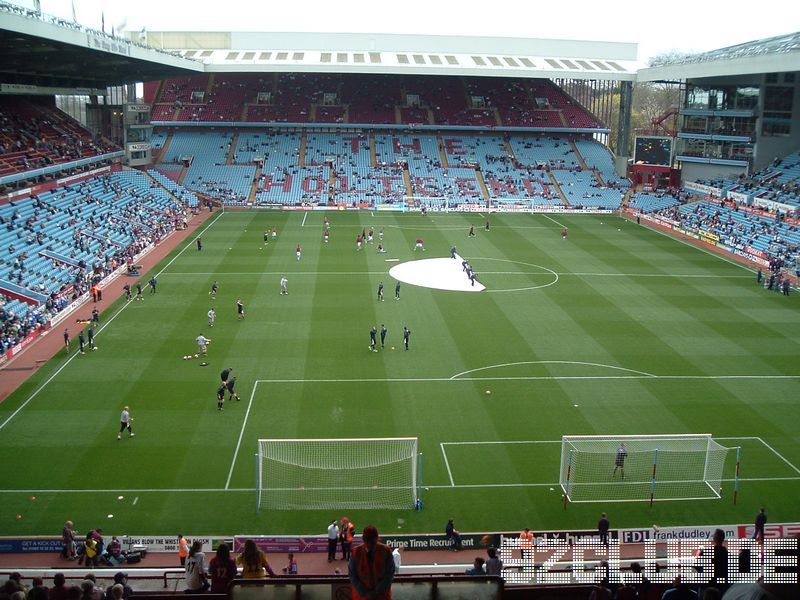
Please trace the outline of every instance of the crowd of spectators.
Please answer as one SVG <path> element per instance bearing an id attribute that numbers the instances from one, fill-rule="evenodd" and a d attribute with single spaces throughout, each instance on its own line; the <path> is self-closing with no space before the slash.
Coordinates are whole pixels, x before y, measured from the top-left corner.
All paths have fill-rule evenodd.
<path id="1" fill-rule="evenodd" d="M 41 98 L 21 97 L 0 97 L 0 174 L 5 175 L 17 172 L 32 170 L 117 150 L 114 146 L 100 139 L 93 139 L 90 133 L 82 128 L 68 116 Z"/>

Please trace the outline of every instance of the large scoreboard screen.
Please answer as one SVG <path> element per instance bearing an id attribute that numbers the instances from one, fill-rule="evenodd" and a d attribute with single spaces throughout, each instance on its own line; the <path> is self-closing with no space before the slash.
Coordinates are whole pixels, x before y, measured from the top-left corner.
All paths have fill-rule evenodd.
<path id="1" fill-rule="evenodd" d="M 672 155 L 673 139 L 669 137 L 644 136 L 636 137 L 635 144 L 634 164 L 642 164 L 664 166 L 671 166 L 672 160 Z"/>

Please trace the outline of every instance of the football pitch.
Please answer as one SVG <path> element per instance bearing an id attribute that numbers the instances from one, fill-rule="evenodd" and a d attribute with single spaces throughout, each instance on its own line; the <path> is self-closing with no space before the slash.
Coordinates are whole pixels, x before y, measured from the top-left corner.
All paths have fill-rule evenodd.
<path id="1" fill-rule="evenodd" d="M 760 505 L 766 506 L 771 522 L 800 520 L 800 302 L 755 286 L 755 272 L 613 215 L 492 215 L 490 232 L 479 215 L 253 211 L 218 213 L 200 228 L 202 252 L 191 238 L 143 278 L 144 301 L 118 301 L 105 313 L 96 337 L 97 352 L 58 354 L 0 406 L 0 535 L 58 534 L 67 518 L 82 532 L 100 525 L 107 534 L 148 535 L 266 533 L 322 533 L 332 518 L 349 517 L 360 528 L 371 522 L 384 532 L 442 532 L 449 517 L 463 532 L 593 528 L 601 511 L 608 512 L 613 527 L 751 522 Z M 423 510 L 256 511 L 256 441 L 260 438 L 359 438 L 363 437 L 418 437 L 422 460 Z M 559 480 L 561 435 L 710 434 L 723 445 L 743 448 L 738 505 L 732 503 L 735 452 L 728 454 L 721 499 L 655 502 L 563 504 Z M 397 262 L 449 256 L 452 244 L 473 266 L 485 292 L 444 291 L 403 284 L 398 301 L 388 271 Z M 240 399 L 217 411 L 216 394 L 221 369 L 232 366 Z M 210 337 L 208 367 L 182 357 L 196 352 L 196 336 Z M 136 437 L 117 440 L 120 410 L 129 405 Z M 386 349 L 368 351 L 370 326 L 388 327 Z M 376 242 L 356 252 L 357 233 L 374 225 Z M 323 244 L 323 216 L 331 220 L 331 242 Z M 278 227 L 278 239 L 263 244 L 264 229 Z M 376 252 L 378 230 L 383 226 L 386 254 Z M 209 329 L 206 314 L 213 305 L 218 313 L 215 326 Z M 403 350 L 402 327 L 411 329 L 410 350 Z M 157 274 L 158 292 L 151 296 L 145 282 Z M 243 301 L 247 317 L 238 321 L 235 300 Z M 279 280 L 287 276 L 289 295 L 279 295 Z M 376 301 L 378 283 L 386 285 L 386 301 Z M 425 253 L 412 251 L 417 237 L 425 240 Z M 215 301 L 208 296 L 213 281 L 220 286 Z M 466 237 L 470 223 L 476 224 L 477 237 Z M 302 245 L 302 260 L 295 259 L 295 245 Z"/>

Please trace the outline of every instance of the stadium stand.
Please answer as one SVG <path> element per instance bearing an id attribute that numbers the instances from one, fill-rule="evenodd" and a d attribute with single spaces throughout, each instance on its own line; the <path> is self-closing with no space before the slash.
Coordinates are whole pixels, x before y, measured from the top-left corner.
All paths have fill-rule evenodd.
<path id="1" fill-rule="evenodd" d="M 617 189 L 599 186 L 591 172 L 570 170 L 553 170 L 552 173 L 559 185 L 565 198 L 570 205 L 575 206 L 608 209 L 618 209 L 622 201 L 622 193 Z"/>
<path id="2" fill-rule="evenodd" d="M 643 192 L 636 192 L 631 197 L 627 207 L 646 213 L 654 212 L 678 205 L 679 201 L 673 196 L 661 193 L 656 194 Z"/>
<path id="3" fill-rule="evenodd" d="M 697 233 L 701 231 L 717 237 L 724 245 L 737 250 L 753 249 L 764 254 L 770 262 L 777 261 L 781 264 L 793 264 L 800 253 L 800 232 L 795 224 L 771 217 L 741 210 L 734 206 L 705 200 L 676 207 L 666 208 L 656 213 L 661 216 L 678 221 L 683 229 Z"/>
<path id="4" fill-rule="evenodd" d="M 101 140 L 93 140 L 92 135 L 69 116 L 56 108 L 52 98 L 21 96 L 0 96 L 0 176 L 21 172 L 91 156 L 118 149 L 112 145 Z"/>
<path id="5" fill-rule="evenodd" d="M 6 350 L 33 329 L 46 323 L 52 315 L 142 249 L 174 228 L 176 221 L 183 213 L 183 207 L 146 175 L 137 171 L 122 171 L 53 190 L 0 206 L 0 291 L 4 296 L 0 310 L 1 343 Z"/>
<path id="6" fill-rule="evenodd" d="M 598 120 L 549 80 L 522 82 L 504 78 L 406 76 L 402 77 L 300 73 L 287 73 L 265 78 L 263 74 L 243 73 L 207 75 L 175 78 L 146 84 L 146 96 L 154 99 L 152 121 L 225 121 L 299 123 L 315 122 L 320 123 L 385 124 L 412 124 L 489 127 L 504 126 L 557 128 L 582 127 L 597 128 L 603 126 Z M 408 106 L 408 96 L 419 97 L 420 106 Z"/>

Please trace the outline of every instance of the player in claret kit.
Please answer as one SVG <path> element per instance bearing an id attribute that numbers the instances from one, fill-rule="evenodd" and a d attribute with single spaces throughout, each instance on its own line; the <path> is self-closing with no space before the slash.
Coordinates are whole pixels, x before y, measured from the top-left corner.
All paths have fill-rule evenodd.
<path id="1" fill-rule="evenodd" d="M 301 248 L 300 244 L 297 244 L 296 249 L 296 257 L 297 261 L 300 261 L 301 259 Z"/>
<path id="2" fill-rule="evenodd" d="M 425 251 L 424 244 L 422 238 L 417 238 L 415 244 L 414 251 L 419 250 Z"/>

